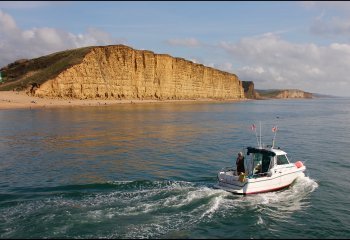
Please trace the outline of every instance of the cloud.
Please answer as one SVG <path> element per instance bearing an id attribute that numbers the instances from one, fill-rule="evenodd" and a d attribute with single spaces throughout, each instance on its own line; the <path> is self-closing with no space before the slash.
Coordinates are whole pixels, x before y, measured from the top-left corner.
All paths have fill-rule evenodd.
<path id="1" fill-rule="evenodd" d="M 233 71 L 233 64 L 230 62 L 225 62 L 223 63 L 213 63 L 209 64 L 209 66 L 214 68 L 222 70 L 222 71 L 231 72 Z"/>
<path id="2" fill-rule="evenodd" d="M 18 59 L 25 58 L 33 58 L 59 51 L 75 48 L 94 45 L 104 45 L 121 43 L 125 43 L 126 39 L 113 39 L 111 35 L 101 30 L 94 28 L 89 28 L 84 34 L 73 34 L 59 29 L 44 27 L 46 28 L 35 28 L 24 30 L 21 29 L 17 26 L 15 21 L 12 16 L 0 10 L 0 68 Z"/>
<path id="3" fill-rule="evenodd" d="M 174 46 L 178 46 L 193 47 L 197 47 L 201 46 L 201 42 L 194 38 L 188 38 L 186 39 L 171 39 L 164 41 L 168 44 Z"/>
<path id="4" fill-rule="evenodd" d="M 320 16 L 317 16 L 312 22 L 309 28 L 309 32 L 320 37 L 324 37 L 332 39 L 338 39 L 339 42 L 342 39 L 348 41 L 350 36 L 350 20 L 349 16 L 350 6 L 350 2 L 334 1 L 310 1 L 306 2 L 300 2 L 301 6 L 302 6 L 306 9 L 320 12 Z"/>
<path id="5" fill-rule="evenodd" d="M 350 19 L 344 19 L 337 17 L 333 17 L 332 19 L 327 21 L 322 18 L 318 18 L 314 20 L 310 28 L 310 32 L 317 35 L 326 36 L 339 36 L 343 35 L 348 36 L 350 35 Z"/>
<path id="6" fill-rule="evenodd" d="M 350 80 L 348 77 L 348 69 L 350 69 L 350 44 L 344 44 L 334 43 L 327 46 L 318 46 L 312 43 L 302 44 L 291 43 L 282 39 L 276 34 L 267 33 L 261 36 L 248 38 L 244 38 L 235 43 L 222 42 L 218 45 L 238 61 L 242 63 L 242 67 L 235 68 L 234 72 L 239 76 L 241 80 L 254 81 L 257 88 L 296 88 L 307 91 L 340 95 L 349 95 L 350 89 Z"/>
<path id="7" fill-rule="evenodd" d="M 9 31 L 13 30 L 17 28 L 16 24 L 13 18 L 9 15 L 5 13 L 0 10 L 0 24 L 1 28 L 5 31 Z"/>

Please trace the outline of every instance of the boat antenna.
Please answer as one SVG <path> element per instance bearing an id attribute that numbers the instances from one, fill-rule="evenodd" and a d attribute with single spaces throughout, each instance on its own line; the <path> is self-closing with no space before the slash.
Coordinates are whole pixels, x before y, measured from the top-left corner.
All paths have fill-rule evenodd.
<path id="1" fill-rule="evenodd" d="M 274 136 L 272 142 L 272 148 L 274 148 L 275 139 L 278 129 L 277 125 L 272 128 L 272 132 L 274 132 Z"/>
<path id="2" fill-rule="evenodd" d="M 257 143 L 259 148 L 259 146 L 260 146 L 258 138 L 256 129 L 256 125 L 254 124 L 251 125 L 251 130 L 255 132 Z"/>
<path id="3" fill-rule="evenodd" d="M 259 121 L 260 129 L 260 143 L 259 148 L 262 148 L 261 141 L 261 121 Z"/>
<path id="4" fill-rule="evenodd" d="M 279 130 L 278 127 L 278 121 L 280 117 L 278 116 L 276 116 L 276 125 L 272 128 L 272 132 L 274 132 L 274 136 L 272 142 L 272 148 L 274 148 L 276 135 L 278 130 Z"/>

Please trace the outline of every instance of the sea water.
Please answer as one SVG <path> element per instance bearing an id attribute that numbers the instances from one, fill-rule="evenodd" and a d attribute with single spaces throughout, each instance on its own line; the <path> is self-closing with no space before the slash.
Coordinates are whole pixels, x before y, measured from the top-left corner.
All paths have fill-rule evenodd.
<path id="1" fill-rule="evenodd" d="M 126 104 L 113 106 L 29 109 L 0 111 L 0 238 L 350 238 L 350 157 L 350 98 L 321 98 L 314 99 L 249 101 L 241 102 Z M 257 135 L 249 128 L 255 123 L 259 134 L 261 124 L 262 143 L 271 145 L 273 136 L 272 127 L 279 126 L 274 144 L 285 150 L 292 162 L 303 161 L 307 168 L 306 176 L 298 179 L 288 188 L 281 191 L 247 196 L 235 195 L 212 187 L 217 182 L 217 173 L 222 167 L 233 166 L 238 152 L 257 145 Z"/>

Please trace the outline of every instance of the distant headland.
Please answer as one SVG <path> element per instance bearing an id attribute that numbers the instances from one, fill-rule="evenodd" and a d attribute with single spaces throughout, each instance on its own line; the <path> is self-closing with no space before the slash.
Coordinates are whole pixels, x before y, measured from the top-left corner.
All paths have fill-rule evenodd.
<path id="1" fill-rule="evenodd" d="M 251 81 L 243 81 L 243 85 L 246 97 L 248 98 L 255 99 L 279 99 L 300 98 L 307 98 L 305 99 L 313 98 L 317 96 L 319 96 L 312 93 L 296 89 L 268 89 L 264 90 L 260 89 L 255 89 L 254 87 L 254 83 Z"/>

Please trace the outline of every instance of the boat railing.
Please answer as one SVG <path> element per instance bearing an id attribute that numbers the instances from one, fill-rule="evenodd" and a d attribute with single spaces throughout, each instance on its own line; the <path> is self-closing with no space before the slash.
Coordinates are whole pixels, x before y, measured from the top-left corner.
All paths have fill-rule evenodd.
<path id="1" fill-rule="evenodd" d="M 236 169 L 235 169 L 231 167 L 225 167 L 220 170 L 223 172 L 230 172 L 231 171 L 236 172 Z"/>
<path id="2" fill-rule="evenodd" d="M 271 173 L 272 172 L 268 171 L 266 172 L 260 173 L 262 172 L 251 174 L 250 173 L 249 178 L 255 178 L 266 177 L 270 177 L 271 175 Z"/>

